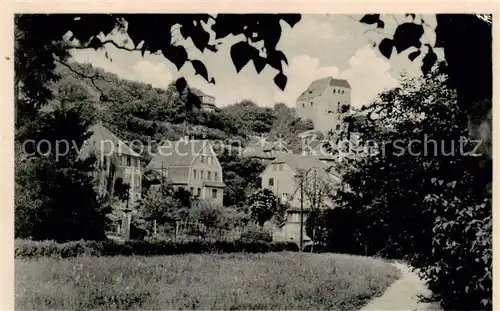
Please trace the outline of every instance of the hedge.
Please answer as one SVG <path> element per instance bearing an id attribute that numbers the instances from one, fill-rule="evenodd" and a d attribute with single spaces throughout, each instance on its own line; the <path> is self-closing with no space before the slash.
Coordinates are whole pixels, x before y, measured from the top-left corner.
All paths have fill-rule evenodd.
<path id="1" fill-rule="evenodd" d="M 299 249 L 295 243 L 289 242 L 281 242 L 271 243 L 259 241 L 250 242 L 244 241 L 236 241 L 232 242 L 222 241 L 184 241 L 180 242 L 166 241 L 127 241 L 121 242 L 112 240 L 108 240 L 99 242 L 93 241 L 76 241 L 64 243 L 58 243 L 54 241 L 45 241 L 15 240 L 15 258 L 25 258 L 27 259 L 45 257 L 62 258 L 68 258 L 80 256 L 126 256 L 137 255 L 142 256 L 165 255 L 170 255 L 192 253 L 227 253 L 242 252 L 255 253 L 289 251 L 298 251 Z"/>

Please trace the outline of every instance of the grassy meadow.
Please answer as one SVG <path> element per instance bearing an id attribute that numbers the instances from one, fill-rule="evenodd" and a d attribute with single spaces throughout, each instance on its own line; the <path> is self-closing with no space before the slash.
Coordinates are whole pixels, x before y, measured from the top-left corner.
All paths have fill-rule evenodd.
<path id="1" fill-rule="evenodd" d="M 55 259 L 43 258 L 34 260 L 16 259 L 15 276 L 16 309 L 23 310 L 43 309 L 74 310 L 90 309 L 94 310 L 127 309 L 157 310 L 188 309 L 318 309 L 355 310 L 380 294 L 398 278 L 398 271 L 387 262 L 373 258 L 334 254 L 318 254 L 283 252 L 258 254 L 239 253 L 227 254 L 192 254 L 169 256 L 92 257 L 88 256 L 66 259 Z"/>

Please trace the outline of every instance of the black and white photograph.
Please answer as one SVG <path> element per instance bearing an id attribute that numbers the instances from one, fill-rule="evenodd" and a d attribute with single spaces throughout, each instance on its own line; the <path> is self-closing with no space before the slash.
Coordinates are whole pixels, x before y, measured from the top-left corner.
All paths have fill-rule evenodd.
<path id="1" fill-rule="evenodd" d="M 282 12 L 196 12 L 164 8 L 146 13 L 78 12 L 13 13 L 13 54 L 2 55 L 3 66 L 13 68 L 13 106 L 13 136 L 13 181 L 14 307 L 21 310 L 492 310 L 493 215 L 492 206 L 493 180 L 492 123 L 494 37 L 498 6 L 458 13 L 335 13 L 335 2 L 327 13 L 305 13 L 282 4 Z M 214 2 L 211 11 L 225 5 Z"/>

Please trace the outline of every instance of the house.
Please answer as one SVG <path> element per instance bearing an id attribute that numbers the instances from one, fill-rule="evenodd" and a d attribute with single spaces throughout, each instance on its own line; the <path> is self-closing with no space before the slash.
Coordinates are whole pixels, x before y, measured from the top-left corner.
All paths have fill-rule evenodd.
<path id="1" fill-rule="evenodd" d="M 206 94 L 200 90 L 193 88 L 192 87 L 191 92 L 192 94 L 196 95 L 199 99 L 201 103 L 201 110 L 213 112 L 217 111 L 218 109 L 215 105 L 215 97 L 210 95 Z"/>
<path id="2" fill-rule="evenodd" d="M 309 156 L 313 156 L 318 158 L 322 162 L 328 166 L 334 166 L 337 162 L 339 158 L 334 155 L 336 149 L 335 145 L 331 141 L 325 140 L 315 140 L 310 142 L 306 145 L 303 144 L 302 155 Z"/>
<path id="3" fill-rule="evenodd" d="M 113 196 L 113 192 L 115 188 L 115 184 L 118 179 L 122 179 L 122 182 L 129 185 L 129 198 L 128 202 L 123 202 L 130 207 L 134 207 L 141 198 L 142 180 L 141 156 L 120 139 L 100 122 L 88 128 L 92 135 L 84 142 L 80 156 L 84 157 L 92 154 L 96 155 L 97 160 L 95 173 L 98 180 L 98 192 L 101 196 L 108 195 Z"/>
<path id="4" fill-rule="evenodd" d="M 252 137 L 252 141 L 248 145 L 247 147 L 243 149 L 242 156 L 256 159 L 266 164 L 275 159 L 279 155 L 284 153 L 287 154 L 292 153 L 285 145 L 282 141 L 269 142 L 262 138 L 258 137 Z"/>
<path id="5" fill-rule="evenodd" d="M 296 111 L 298 116 L 303 119 L 311 119 L 314 125 L 314 130 L 320 131 L 325 134 L 331 131 L 340 131 L 343 123 L 343 115 L 350 111 L 351 99 L 351 89 L 347 80 L 341 79 L 336 79 L 332 77 L 327 77 L 312 82 L 310 86 L 297 98 Z"/>
<path id="6" fill-rule="evenodd" d="M 289 206 L 286 212 L 286 220 L 284 225 L 276 230 L 272 238 L 277 241 L 295 241 L 300 244 L 300 228 L 301 216 L 303 224 L 306 222 L 307 216 L 313 207 L 313 203 L 323 203 L 321 204 L 316 204 L 316 208 L 329 206 L 330 202 L 324 199 L 326 192 L 330 194 L 338 190 L 341 185 L 341 179 L 340 175 L 323 162 L 316 156 L 292 154 L 281 154 L 268 164 L 266 168 L 261 175 L 262 179 L 262 183 L 261 187 L 270 189 L 277 197 L 282 202 Z M 305 224 L 303 237 L 305 242 L 310 241 L 305 232 Z M 318 200 L 314 202 L 310 199 L 314 196 L 318 196 Z"/>
<path id="7" fill-rule="evenodd" d="M 223 181 L 222 168 L 218 160 L 211 143 L 207 140 L 201 140 L 191 139 L 185 137 L 177 141 L 167 141 L 159 148 L 156 154 L 146 167 L 146 171 L 154 171 L 159 172 L 164 181 L 171 183 L 174 189 L 183 188 L 191 192 L 193 196 L 203 200 L 210 201 L 218 205 L 223 205 L 223 193 L 225 186 Z"/>

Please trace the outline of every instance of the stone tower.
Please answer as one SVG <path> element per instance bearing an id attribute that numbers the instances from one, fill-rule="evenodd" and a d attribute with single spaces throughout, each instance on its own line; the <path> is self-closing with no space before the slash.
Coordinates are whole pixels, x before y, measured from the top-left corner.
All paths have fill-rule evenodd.
<path id="1" fill-rule="evenodd" d="M 350 111 L 351 97 L 351 89 L 347 80 L 341 79 L 336 79 L 332 77 L 327 77 L 313 81 L 309 87 L 298 97 L 296 109 L 297 115 L 303 119 L 311 119 L 314 125 L 315 130 L 327 134 L 330 130 L 337 131 L 341 131 L 343 124 L 343 116 Z"/>

